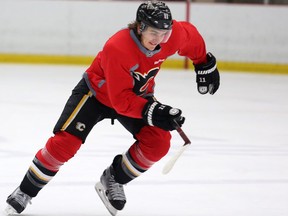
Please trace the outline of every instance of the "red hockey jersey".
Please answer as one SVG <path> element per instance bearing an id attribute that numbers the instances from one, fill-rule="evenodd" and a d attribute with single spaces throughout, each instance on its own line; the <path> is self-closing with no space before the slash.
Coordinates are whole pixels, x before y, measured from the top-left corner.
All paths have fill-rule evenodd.
<path id="1" fill-rule="evenodd" d="M 144 106 L 147 102 L 145 97 L 154 95 L 154 79 L 158 72 L 162 63 L 170 56 L 176 53 L 189 58 L 196 64 L 206 62 L 206 50 L 204 40 L 195 27 L 191 24 L 187 22 L 181 22 L 173 20 L 173 24 L 171 36 L 167 42 L 160 44 L 159 48 L 152 51 L 147 50 L 140 42 L 133 31 L 127 28 L 119 31 L 115 34 L 107 41 L 102 50 L 98 54 L 91 65 L 84 74 L 85 80 L 95 96 L 101 103 L 116 110 L 119 114 L 135 118 L 142 118 L 141 114 Z"/>

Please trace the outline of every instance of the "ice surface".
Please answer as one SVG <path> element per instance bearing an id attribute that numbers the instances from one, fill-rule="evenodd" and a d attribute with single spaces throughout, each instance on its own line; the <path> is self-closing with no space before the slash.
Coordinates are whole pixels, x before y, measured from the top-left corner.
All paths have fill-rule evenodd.
<path id="1" fill-rule="evenodd" d="M 161 171 L 166 162 L 179 148 L 184 143 L 176 132 L 172 132 L 172 144 L 170 153 L 143 175 L 125 187 L 127 199 L 126 207 L 118 215 L 135 216 L 174 216 L 178 215 L 193 216 L 288 216 L 288 76 L 222 72 L 220 90 L 214 95 L 201 95 L 196 91 L 195 74 L 191 71 L 182 71 L 162 70 L 157 77 L 156 96 L 159 101 L 182 109 L 186 119 L 183 129 L 192 141 L 192 145 L 184 153 L 168 175 L 162 175 Z M 0 188 L 0 210 L 6 207 L 5 198 L 19 185 L 35 154 L 52 134 L 52 130 L 73 87 L 77 84 L 86 68 L 85 66 L 20 65 L 0 64 Z M 44 188 L 23 213 L 23 215 L 42 216 L 110 216 L 94 190 L 94 185 L 105 168 L 109 165 L 116 154 L 125 152 L 133 142 L 133 138 L 118 122 L 113 126 L 106 119 L 95 127 L 76 156 L 65 164 L 53 180 Z"/>

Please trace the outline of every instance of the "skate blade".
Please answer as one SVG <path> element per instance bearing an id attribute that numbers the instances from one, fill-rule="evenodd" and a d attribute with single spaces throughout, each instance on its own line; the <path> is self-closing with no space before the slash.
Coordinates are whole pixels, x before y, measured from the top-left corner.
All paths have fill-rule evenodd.
<path id="1" fill-rule="evenodd" d="M 102 201 L 105 206 L 112 216 L 116 216 L 117 212 L 117 209 L 116 209 L 112 206 L 107 198 L 103 185 L 102 186 L 101 182 L 99 182 L 95 184 L 95 189 L 98 195 Z"/>
<path id="2" fill-rule="evenodd" d="M 4 215 L 8 216 L 9 215 L 13 215 L 17 214 L 17 212 L 12 206 L 8 204 L 4 211 Z"/>

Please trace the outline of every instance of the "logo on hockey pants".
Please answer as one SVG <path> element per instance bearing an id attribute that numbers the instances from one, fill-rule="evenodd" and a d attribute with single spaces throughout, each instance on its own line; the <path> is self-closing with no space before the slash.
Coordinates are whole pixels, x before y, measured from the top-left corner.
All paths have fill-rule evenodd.
<path id="1" fill-rule="evenodd" d="M 86 127 L 84 123 L 78 122 L 76 124 L 76 129 L 82 132 L 82 130 L 83 132 Z"/>

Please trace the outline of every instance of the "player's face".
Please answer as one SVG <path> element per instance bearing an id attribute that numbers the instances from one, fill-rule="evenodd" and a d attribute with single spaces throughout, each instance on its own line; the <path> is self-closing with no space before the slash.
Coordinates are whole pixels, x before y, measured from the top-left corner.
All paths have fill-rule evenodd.
<path id="1" fill-rule="evenodd" d="M 157 45 L 161 43 L 166 43 L 168 40 L 171 34 L 171 30 L 165 30 L 153 28 L 149 26 L 142 32 L 141 41 L 142 45 L 149 50 L 154 50 Z"/>

